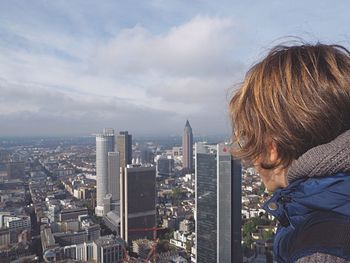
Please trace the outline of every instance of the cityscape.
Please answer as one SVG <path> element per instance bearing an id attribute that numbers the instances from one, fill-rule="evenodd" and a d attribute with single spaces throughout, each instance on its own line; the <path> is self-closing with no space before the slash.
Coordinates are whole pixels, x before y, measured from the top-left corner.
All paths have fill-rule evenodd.
<path id="1" fill-rule="evenodd" d="M 188 119 L 183 127 L 183 136 L 176 141 L 170 138 L 167 143 L 161 144 L 155 140 L 139 140 L 127 131 L 117 131 L 111 128 L 106 128 L 96 135 L 83 138 L 39 138 L 23 140 L 5 139 L 1 141 L 0 185 L 1 203 L 0 221 L 1 225 L 0 240 L 2 262 L 182 262 L 272 262 L 272 238 L 275 227 L 275 221 L 266 215 L 260 206 L 264 197 L 264 187 L 252 168 L 241 168 L 239 162 L 232 159 L 229 144 L 224 141 L 197 141 Z"/>
<path id="2" fill-rule="evenodd" d="M 75 263 L 110 263 L 133 262 L 146 263 L 279 263 L 273 243 L 280 225 L 277 219 L 263 209 L 263 204 L 272 197 L 271 189 L 265 187 L 260 176 L 250 164 L 242 163 L 231 155 L 232 146 L 233 121 L 229 106 L 232 97 L 249 76 L 249 70 L 275 46 L 324 43 L 349 47 L 349 1 L 340 0 L 335 4 L 329 1 L 267 1 L 151 0 L 147 1 L 83 0 L 68 1 L 26 0 L 2 0 L 0 7 L 0 263 L 41 263 L 46 262 Z M 265 127 L 253 118 L 247 124 L 258 127 Z M 277 203 L 264 206 L 271 211 L 276 210 Z M 247 99 L 245 109 L 253 109 Z M 243 143 L 247 128 L 242 130 Z M 266 105 L 274 107 L 267 98 Z"/>

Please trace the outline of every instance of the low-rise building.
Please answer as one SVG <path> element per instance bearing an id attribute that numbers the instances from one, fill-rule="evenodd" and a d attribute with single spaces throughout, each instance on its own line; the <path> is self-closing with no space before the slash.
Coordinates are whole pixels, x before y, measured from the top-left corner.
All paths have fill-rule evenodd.
<path id="1" fill-rule="evenodd" d="M 0 230 L 0 246 L 6 246 L 10 244 L 10 232 L 8 228 L 3 228 L 1 229 Z"/>
<path id="2" fill-rule="evenodd" d="M 194 222 L 186 219 L 184 220 L 182 220 L 179 225 L 179 230 L 182 232 L 188 233 L 194 230 Z"/>
<path id="3" fill-rule="evenodd" d="M 164 218 L 163 221 L 162 227 L 164 228 L 175 229 L 177 225 L 177 221 L 175 217 L 170 217 L 168 218 Z"/>
<path id="4" fill-rule="evenodd" d="M 10 237 L 10 243 L 17 243 L 18 241 L 18 236 L 22 231 L 26 230 L 31 231 L 31 221 L 29 216 L 18 216 L 6 215 L 2 215 L 2 222 L 1 226 L 5 228 L 9 229 Z"/>
<path id="5" fill-rule="evenodd" d="M 97 263 L 116 263 L 123 262 L 123 257 L 125 246 L 124 242 L 120 237 L 116 237 L 112 235 L 111 236 L 107 236 L 101 237 L 95 241 L 94 240 L 93 249 L 93 253 L 94 253 L 93 257 L 96 262 Z"/>
<path id="6" fill-rule="evenodd" d="M 153 247 L 156 245 L 155 242 L 147 239 L 137 239 L 132 242 L 132 248 L 134 253 L 138 254 L 139 258 L 146 260 L 148 256 Z"/>
<path id="7" fill-rule="evenodd" d="M 69 209 L 65 209 L 60 212 L 59 219 L 61 221 L 65 221 L 73 219 L 79 219 L 77 218 L 81 215 L 87 215 L 88 213 L 88 212 L 87 208 L 73 208 Z"/>

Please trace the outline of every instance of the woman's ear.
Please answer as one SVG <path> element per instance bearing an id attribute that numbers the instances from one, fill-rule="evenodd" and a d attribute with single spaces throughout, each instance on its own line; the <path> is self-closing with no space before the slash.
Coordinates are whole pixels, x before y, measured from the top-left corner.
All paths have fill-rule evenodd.
<path id="1" fill-rule="evenodd" d="M 278 166 L 279 162 L 279 156 L 276 143 L 271 139 L 268 139 L 267 143 L 266 141 L 266 150 L 264 154 L 259 158 L 256 160 L 255 164 L 260 164 L 258 165 L 262 167 L 260 168 L 267 170 L 274 169 Z"/>
<path id="2" fill-rule="evenodd" d="M 272 163 L 277 163 L 277 162 L 279 158 L 278 154 L 277 147 L 276 143 L 272 140 L 273 141 L 269 142 L 268 146 L 269 162 Z"/>

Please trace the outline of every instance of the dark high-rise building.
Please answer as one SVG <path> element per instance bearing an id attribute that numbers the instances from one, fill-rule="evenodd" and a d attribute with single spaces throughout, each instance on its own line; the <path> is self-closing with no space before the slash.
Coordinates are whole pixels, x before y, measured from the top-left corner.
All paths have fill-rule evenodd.
<path id="1" fill-rule="evenodd" d="M 114 208 L 118 202 L 119 204 L 120 196 L 120 166 L 119 153 L 117 152 L 109 152 L 108 155 L 108 191 L 112 196 L 112 205 Z"/>
<path id="2" fill-rule="evenodd" d="M 187 119 L 186 124 L 184 130 L 182 139 L 183 157 L 183 169 L 190 171 L 194 170 L 193 169 L 193 136 L 192 129 L 190 125 L 188 120 Z"/>
<path id="3" fill-rule="evenodd" d="M 208 145 L 201 143 L 196 143 L 196 165 L 195 163 L 196 198 L 196 262 L 211 263 L 217 262 L 222 263 L 240 262 L 241 253 L 240 248 L 241 239 L 240 235 L 241 223 L 240 224 L 241 216 L 241 171 L 238 169 L 234 170 L 233 162 L 228 148 L 226 144 Z"/>
<path id="4" fill-rule="evenodd" d="M 166 177 L 173 176 L 174 174 L 174 159 L 165 158 L 163 157 L 164 158 L 159 158 L 157 161 L 157 166 L 156 164 L 157 170 L 157 176 L 160 177 Z"/>
<path id="5" fill-rule="evenodd" d="M 196 226 L 196 262 L 211 263 L 216 262 L 217 256 L 217 175 L 217 164 L 216 153 L 209 149 L 207 145 L 197 143 L 195 147 L 196 153 L 195 174 L 196 190 L 195 188 L 196 198 L 196 214 L 195 218 Z"/>
<path id="6" fill-rule="evenodd" d="M 120 156 L 120 167 L 126 167 L 127 165 L 132 163 L 132 135 L 128 134 L 128 132 L 126 131 L 122 131 L 117 135 L 116 144 L 116 151 L 118 151 Z"/>
<path id="7" fill-rule="evenodd" d="M 120 235 L 125 241 L 130 243 L 134 240 L 141 238 L 146 238 L 153 239 L 153 231 L 147 231 L 156 226 L 156 172 L 155 167 L 125 167 L 121 176 L 121 188 L 120 211 Z"/>

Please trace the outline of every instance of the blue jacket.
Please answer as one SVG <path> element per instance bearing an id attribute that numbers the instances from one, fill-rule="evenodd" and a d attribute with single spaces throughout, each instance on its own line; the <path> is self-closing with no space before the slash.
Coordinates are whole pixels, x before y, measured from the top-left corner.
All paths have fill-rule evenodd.
<path id="1" fill-rule="evenodd" d="M 274 252 L 277 262 L 295 262 L 289 258 L 288 250 L 293 242 L 291 237 L 296 228 L 302 225 L 305 221 L 310 219 L 313 215 L 318 216 L 320 211 L 334 213 L 350 220 L 350 174 L 344 173 L 338 173 L 331 176 L 319 178 L 304 178 L 293 182 L 285 188 L 277 190 L 273 195 L 271 199 L 264 204 L 264 209 L 269 213 L 276 217 L 279 222 L 279 226 L 274 241 Z M 328 247 L 318 247 L 317 250 L 307 250 L 303 251 L 303 256 L 309 255 L 315 252 L 329 253 L 336 256 L 346 258 L 350 255 L 344 255 L 343 250 L 334 250 L 330 251 Z"/>

